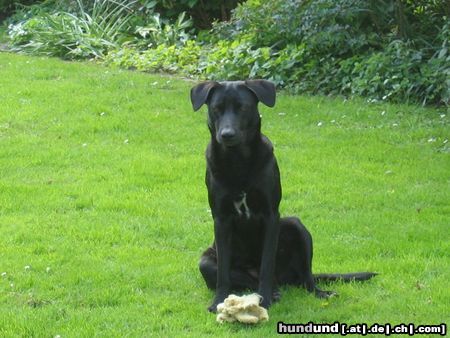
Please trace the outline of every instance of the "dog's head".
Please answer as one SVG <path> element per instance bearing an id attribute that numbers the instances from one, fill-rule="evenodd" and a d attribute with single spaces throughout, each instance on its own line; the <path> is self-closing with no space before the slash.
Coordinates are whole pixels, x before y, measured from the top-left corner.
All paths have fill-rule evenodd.
<path id="1" fill-rule="evenodd" d="M 246 81 L 226 81 L 222 82 L 210 81 L 201 83 L 191 89 L 191 100 L 194 111 L 198 110 L 202 105 L 206 103 L 208 107 L 208 125 L 212 135 L 216 139 L 218 143 L 226 147 L 231 147 L 248 142 L 260 131 L 260 116 L 257 107 L 258 101 L 272 108 L 275 103 L 275 87 L 272 82 L 265 80 L 248 80 Z"/>

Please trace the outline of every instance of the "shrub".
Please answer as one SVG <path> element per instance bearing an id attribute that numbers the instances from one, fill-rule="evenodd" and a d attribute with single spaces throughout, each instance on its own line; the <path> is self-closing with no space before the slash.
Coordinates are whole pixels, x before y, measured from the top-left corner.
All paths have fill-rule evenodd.
<path id="1" fill-rule="evenodd" d="M 13 14 L 16 9 L 21 6 L 30 5 L 34 3 L 37 3 L 41 0 L 18 0 L 20 1 L 14 0 L 0 0 L 0 22 L 4 19 L 8 17 L 12 14 Z"/>
<path id="2" fill-rule="evenodd" d="M 394 40 L 381 52 L 374 53 L 365 57 L 358 56 L 343 60 L 340 64 L 340 70 L 338 76 L 346 80 L 342 84 L 341 93 L 362 96 L 367 96 L 379 100 L 392 99 L 398 101 L 406 101 L 419 102 L 423 104 L 450 104 L 450 98 L 449 88 L 450 84 L 450 56 L 448 52 L 449 30 L 450 25 L 446 23 L 440 31 L 438 38 L 441 43 L 441 48 L 436 48 L 434 54 L 430 57 L 422 50 L 417 50 L 410 41 Z"/>
<path id="3" fill-rule="evenodd" d="M 180 48 L 174 45 L 161 44 L 154 48 L 144 51 L 140 51 L 132 47 L 127 47 L 112 51 L 106 56 L 105 60 L 106 64 L 129 69 L 135 69 L 148 72 L 162 71 L 174 73 L 175 72 L 187 75 L 199 75 L 200 71 L 198 65 L 201 51 L 201 47 L 191 40 L 186 43 L 184 47 Z"/>
<path id="4" fill-rule="evenodd" d="M 80 58 L 103 57 L 108 50 L 118 46 L 119 41 L 131 17 L 130 7 L 135 1 L 125 1 L 119 2 L 104 0 L 96 0 L 90 10 L 86 10 L 81 0 L 77 0 L 79 12 L 77 15 L 63 11 L 52 13 L 42 11 L 31 18 L 9 26 L 8 32 L 13 50 L 28 53 L 58 56 L 65 58 Z"/>
<path id="5" fill-rule="evenodd" d="M 181 13 L 186 12 L 193 20 L 194 24 L 197 29 L 209 29 L 214 21 L 220 20 L 222 21 L 229 20 L 231 10 L 235 8 L 239 2 L 243 2 L 243 0 L 207 0 L 209 1 L 201 0 L 141 0 L 141 3 L 148 8 L 149 7 L 164 16 L 165 18 L 173 20 L 177 18 Z"/>
<path id="6" fill-rule="evenodd" d="M 145 47 L 154 47 L 161 44 L 172 45 L 184 44 L 189 40 L 190 36 L 188 31 L 192 26 L 192 20 L 186 17 L 186 13 L 182 12 L 178 17 L 173 24 L 169 22 L 169 20 L 162 19 L 158 13 L 151 15 L 145 26 L 139 26 L 134 30 L 137 35 L 134 44 Z"/>
<path id="7" fill-rule="evenodd" d="M 265 76 L 297 93 L 361 95 L 377 100 L 410 101 L 425 104 L 449 104 L 449 92 L 448 19 L 441 15 L 449 10 L 444 1 L 438 0 L 432 2 L 393 0 L 370 1 L 366 0 L 319 0 L 315 1 L 275 0 L 268 2 L 250 0 L 237 7 L 230 22 L 218 23 L 213 30 L 215 36 L 210 41 L 217 46 L 207 58 L 206 75 L 211 78 L 225 78 Z M 261 55 L 270 56 L 262 62 Z"/>
<path id="8" fill-rule="evenodd" d="M 115 6 L 115 0 L 85 0 L 88 7 L 83 7 L 81 0 L 71 0 L 63 4 L 68 8 L 75 2 L 79 8 L 77 16 L 70 11 L 39 12 L 32 17 L 10 27 L 10 34 L 14 48 L 20 50 L 72 58 L 105 57 L 108 64 L 146 71 L 163 71 L 218 80 L 249 78 L 267 78 L 295 93 L 308 93 L 330 95 L 365 96 L 375 100 L 407 101 L 425 104 L 450 104 L 450 56 L 448 50 L 450 24 L 443 14 L 449 11 L 444 0 L 425 2 L 421 0 L 313 0 L 275 0 L 269 1 L 249 0 L 235 8 L 230 22 L 215 23 L 212 32 L 200 32 L 198 39 L 192 33 L 193 21 L 181 9 L 206 6 L 204 1 L 190 0 L 175 1 L 145 0 Z M 106 4 L 110 5 L 101 15 L 94 14 Z M 164 16 L 157 13 L 162 8 L 167 10 Z M 167 17 L 178 18 L 172 22 Z"/>
<path id="9" fill-rule="evenodd" d="M 255 46 L 267 46 L 277 49 L 281 49 L 290 44 L 304 44 L 314 53 L 319 55 L 355 53 L 369 47 L 380 47 L 380 42 L 376 34 L 369 29 L 371 25 L 370 18 L 367 14 L 367 0 L 343 0 L 339 1 L 329 0 L 303 1 L 293 0 L 275 0 L 266 2 L 254 1 L 248 1 L 237 7 L 230 22 L 216 24 L 214 31 L 221 39 L 237 40 L 242 34 L 250 37 Z"/>
<path id="10" fill-rule="evenodd" d="M 260 77 L 267 77 L 268 73 L 264 71 L 266 64 L 270 59 L 270 48 L 253 48 L 251 43 L 243 41 L 236 41 L 232 42 L 226 41 L 219 41 L 217 45 L 212 48 L 209 53 L 205 54 L 203 59 L 205 71 L 209 78 L 214 79 L 228 79 L 233 80 L 245 78 Z"/>

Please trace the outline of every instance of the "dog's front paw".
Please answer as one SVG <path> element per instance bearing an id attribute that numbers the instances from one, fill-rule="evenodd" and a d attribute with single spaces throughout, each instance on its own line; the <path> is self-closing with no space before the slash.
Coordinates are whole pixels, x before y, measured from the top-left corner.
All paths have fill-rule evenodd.
<path id="1" fill-rule="evenodd" d="M 264 309 L 269 309 L 270 305 L 271 307 L 272 301 L 272 299 L 269 295 L 269 297 L 263 297 L 262 302 L 261 300 L 260 306 L 266 308 Z"/>
<path id="2" fill-rule="evenodd" d="M 217 313 L 217 305 L 219 304 L 214 303 L 212 304 L 207 308 L 209 312 L 213 313 Z"/>
<path id="3" fill-rule="evenodd" d="M 217 306 L 221 303 L 223 303 L 226 297 L 227 296 L 217 295 L 216 296 L 213 301 L 211 305 L 208 307 L 208 311 L 213 313 L 217 313 Z"/>

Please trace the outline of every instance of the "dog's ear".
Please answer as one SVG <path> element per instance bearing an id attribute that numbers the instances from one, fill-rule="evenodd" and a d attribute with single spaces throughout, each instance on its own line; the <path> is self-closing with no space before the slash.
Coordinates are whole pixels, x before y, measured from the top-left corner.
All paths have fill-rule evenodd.
<path id="1" fill-rule="evenodd" d="M 220 85 L 218 82 L 214 81 L 208 81 L 199 84 L 192 88 L 190 93 L 191 101 L 194 111 L 196 111 L 207 101 L 208 97 L 209 96 L 212 89 Z"/>
<path id="2" fill-rule="evenodd" d="M 275 85 L 271 82 L 266 80 L 246 80 L 245 83 L 248 88 L 256 95 L 259 101 L 270 107 L 272 107 L 275 105 L 276 93 Z"/>

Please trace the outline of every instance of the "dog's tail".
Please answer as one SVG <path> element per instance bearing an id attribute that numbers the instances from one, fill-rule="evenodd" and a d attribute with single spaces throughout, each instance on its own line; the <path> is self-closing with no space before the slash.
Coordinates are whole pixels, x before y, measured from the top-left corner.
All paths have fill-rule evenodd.
<path id="1" fill-rule="evenodd" d="M 358 281 L 365 281 L 377 275 L 377 273 L 371 272 L 355 272 L 357 273 L 335 274 L 314 274 L 314 280 L 317 281 L 341 281 L 345 282 Z"/>

